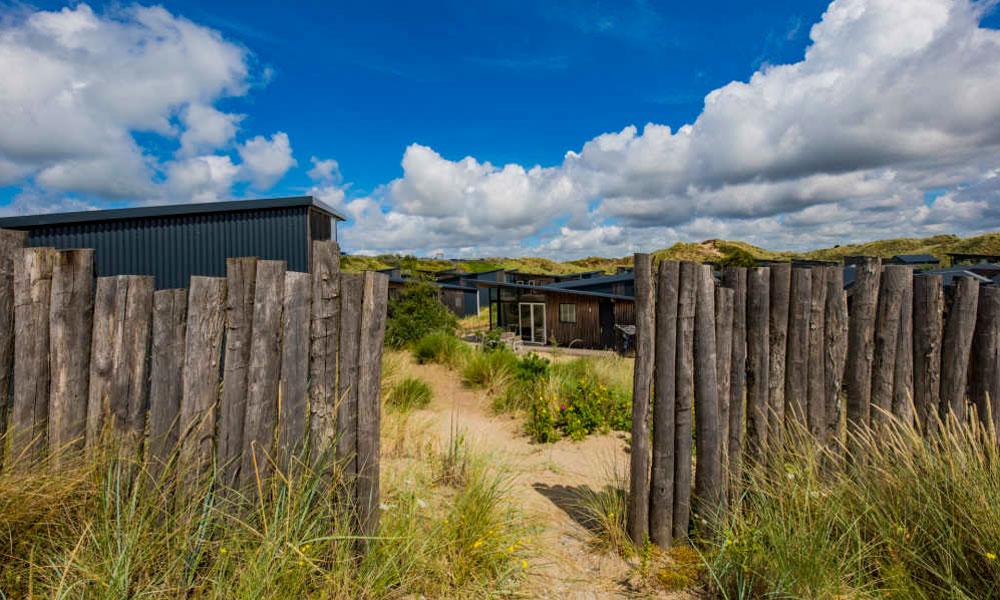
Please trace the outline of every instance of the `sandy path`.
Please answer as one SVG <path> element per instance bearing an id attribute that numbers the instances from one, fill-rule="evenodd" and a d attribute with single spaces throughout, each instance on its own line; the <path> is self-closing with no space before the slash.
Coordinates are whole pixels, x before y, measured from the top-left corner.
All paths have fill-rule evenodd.
<path id="1" fill-rule="evenodd" d="M 628 576 L 628 564 L 611 553 L 596 554 L 587 547 L 587 531 L 572 517 L 574 499 L 582 486 L 599 487 L 607 481 L 607 473 L 614 461 L 627 462 L 626 445 L 623 434 L 592 436 L 581 442 L 563 441 L 553 444 L 533 445 L 523 433 L 520 418 L 491 415 L 488 398 L 484 392 L 464 387 L 455 373 L 440 365 L 418 365 L 410 361 L 403 370 L 408 374 L 421 377 L 433 388 L 434 398 L 430 407 L 418 412 L 432 417 L 431 433 L 443 441 L 448 440 L 453 419 L 464 433 L 468 442 L 479 451 L 494 452 L 515 469 L 513 494 L 541 530 L 535 542 L 539 557 L 533 566 L 537 575 L 530 584 L 530 592 L 538 598 L 556 598 L 568 600 L 589 600 L 630 598 L 625 581 Z"/>

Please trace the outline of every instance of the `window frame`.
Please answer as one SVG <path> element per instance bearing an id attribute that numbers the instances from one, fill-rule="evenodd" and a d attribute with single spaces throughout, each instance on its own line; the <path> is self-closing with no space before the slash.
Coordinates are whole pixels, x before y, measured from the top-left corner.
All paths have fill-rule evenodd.
<path id="1" fill-rule="evenodd" d="M 559 323 L 576 324 L 577 322 L 577 303 L 564 303 L 560 302 L 558 311 L 559 315 Z M 572 307 L 572 320 L 564 319 L 563 307 Z"/>

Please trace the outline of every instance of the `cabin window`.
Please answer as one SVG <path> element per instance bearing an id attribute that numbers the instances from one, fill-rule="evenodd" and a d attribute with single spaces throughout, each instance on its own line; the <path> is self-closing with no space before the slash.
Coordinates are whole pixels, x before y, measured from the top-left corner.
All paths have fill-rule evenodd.
<path id="1" fill-rule="evenodd" d="M 559 304 L 559 319 L 561 323 L 576 323 L 576 304 Z"/>

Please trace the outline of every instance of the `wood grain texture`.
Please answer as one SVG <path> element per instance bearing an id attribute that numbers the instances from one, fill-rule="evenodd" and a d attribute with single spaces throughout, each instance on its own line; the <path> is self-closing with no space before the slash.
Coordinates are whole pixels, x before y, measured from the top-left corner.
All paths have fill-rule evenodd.
<path id="1" fill-rule="evenodd" d="M 912 272 L 909 267 L 898 265 L 886 265 L 882 271 L 875 328 L 874 353 L 872 368 L 871 395 L 872 412 L 871 421 L 873 426 L 880 427 L 887 423 L 892 409 L 893 388 L 902 304 L 906 282 L 912 279 Z"/>
<path id="2" fill-rule="evenodd" d="M 247 489 L 268 478 L 272 472 L 274 457 L 274 440 L 277 421 L 277 413 L 281 350 L 281 327 L 286 261 L 260 260 L 257 265 L 253 312 L 253 328 L 247 378 L 247 394 L 240 473 L 238 479 L 241 486 Z"/>
<path id="3" fill-rule="evenodd" d="M 768 432 L 766 438 L 775 443 L 781 439 L 784 428 L 786 407 L 788 403 L 786 399 L 786 368 L 791 299 L 791 286 L 792 268 L 790 263 L 778 263 L 770 266 L 770 280 L 768 314 L 768 365 L 767 388 Z"/>
<path id="4" fill-rule="evenodd" d="M 181 436 L 179 461 L 184 478 L 183 485 L 187 491 L 199 483 L 211 466 L 215 449 L 216 414 L 219 396 L 220 368 L 225 319 L 226 279 L 220 278 L 194 276 L 190 280 L 180 415 L 179 421 Z"/>
<path id="5" fill-rule="evenodd" d="M 733 322 L 733 310 L 734 290 L 723 287 L 715 287 L 716 360 L 718 391 L 720 460 L 722 467 L 721 483 L 722 489 L 722 503 L 727 501 L 729 486 L 729 409 L 732 362 Z"/>
<path id="6" fill-rule="evenodd" d="M 254 306 L 258 259 L 254 257 L 226 258 L 227 284 L 225 345 L 222 388 L 220 400 L 217 447 L 220 478 L 224 486 L 231 488 L 237 485 L 244 450 L 243 437 L 245 423 L 249 367 L 253 326 Z"/>
<path id="7" fill-rule="evenodd" d="M 652 270 L 652 255 L 637 253 L 634 257 L 634 271 L 636 318 L 636 351 L 633 386 L 630 461 L 630 484 L 628 532 L 634 544 L 642 544 L 648 534 L 649 487 L 650 483 L 650 409 L 653 385 L 655 324 L 655 293 Z"/>
<path id="8" fill-rule="evenodd" d="M 749 459 L 760 462 L 768 443 L 769 429 L 769 417 L 773 414 L 769 407 L 769 333 L 770 271 L 767 267 L 750 269 L 748 276 L 747 309 L 747 428 L 746 455 Z"/>
<path id="9" fill-rule="evenodd" d="M 337 406 L 339 402 L 338 387 L 338 359 L 340 336 L 340 253 L 336 241 L 315 241 L 312 245 L 312 292 L 310 338 L 309 379 L 310 415 L 310 444 L 314 455 L 317 459 L 332 451 L 337 431 Z"/>
<path id="10" fill-rule="evenodd" d="M 734 486 L 742 478 L 742 464 L 746 426 L 745 415 L 746 359 L 747 355 L 746 332 L 747 271 L 744 267 L 726 267 L 723 272 L 723 285 L 733 290 L 733 331 L 729 406 L 728 449 L 729 480 Z"/>
<path id="11" fill-rule="evenodd" d="M 358 467 L 358 507 L 361 536 L 372 536 L 377 533 L 380 508 L 380 450 L 381 396 L 380 391 L 383 344 L 386 320 L 388 293 L 388 275 L 367 270 L 364 275 L 359 352 L 357 461 Z"/>
<path id="12" fill-rule="evenodd" d="M 849 431 L 856 431 L 869 425 L 870 421 L 871 376 L 874 351 L 874 332 L 881 268 L 881 260 L 876 257 L 865 257 L 856 263 L 856 275 L 850 299 L 850 312 L 845 376 L 847 391 L 847 423 Z"/>
<path id="13" fill-rule="evenodd" d="M 967 412 L 967 401 L 966 397 L 968 366 L 977 313 L 979 290 L 979 281 L 970 277 L 957 277 L 954 286 L 953 298 L 949 307 L 945 324 L 942 345 L 941 388 L 941 415 L 945 415 L 950 411 L 960 422 L 964 422 Z"/>
<path id="14" fill-rule="evenodd" d="M 1000 288 L 990 286 L 980 288 L 976 325 L 973 341 L 969 380 L 970 398 L 976 409 L 978 418 L 983 427 L 996 429 L 1000 423 L 998 419 L 1000 411 Z"/>
<path id="15" fill-rule="evenodd" d="M 694 339 L 697 291 L 697 278 L 700 267 L 698 263 L 687 261 L 680 263 L 678 291 L 677 328 L 676 340 L 675 427 L 673 512 L 672 523 L 674 541 L 687 541 L 689 534 L 692 482 L 693 438 L 692 406 L 694 395 Z"/>
<path id="16" fill-rule="evenodd" d="M 41 459 L 46 447 L 45 437 L 47 426 L 49 394 L 49 324 L 51 281 L 56 251 L 52 248 L 24 248 L 15 256 L 13 281 L 14 301 L 14 387 L 11 426 L 11 461 L 23 467 L 31 466 Z"/>
<path id="17" fill-rule="evenodd" d="M 64 463 L 70 453 L 82 449 L 85 441 L 89 378 L 89 367 L 95 282 L 94 269 L 94 251 L 90 249 L 58 251 L 54 257 L 50 306 L 50 367 L 51 371 L 48 428 L 48 451 L 57 466 Z"/>
<path id="18" fill-rule="evenodd" d="M 792 270 L 789 300 L 787 348 L 784 354 L 785 370 L 785 407 L 784 411 L 785 427 L 797 432 L 807 425 L 808 382 L 810 377 L 809 369 L 809 321 L 811 309 L 812 271 L 804 268 L 797 268 Z M 775 428 L 769 428 L 769 440 Z M 772 439 L 772 446 L 778 441 Z M 772 356 L 771 364 L 775 363 Z"/>
<path id="19" fill-rule="evenodd" d="M 363 302 L 363 275 L 340 273 L 341 314 L 338 368 L 338 401 L 336 407 L 336 460 L 342 467 L 346 476 L 351 480 L 357 473 L 357 434 L 358 396 L 361 306 Z"/>
<path id="20" fill-rule="evenodd" d="M 0 229 L 0 397 L 5 400 L 0 403 L 0 439 L 5 439 L 8 426 L 8 399 L 11 393 L 14 345 L 14 291 L 13 287 L 14 259 L 18 259 L 27 240 L 27 232 L 23 231 Z M 0 444 L 0 466 L 2 466 L 7 444 Z"/>
<path id="21" fill-rule="evenodd" d="M 939 407 L 941 379 L 941 354 L 942 344 L 944 299 L 941 275 L 931 275 L 921 274 L 914 276 L 913 325 L 914 403 L 917 421 L 926 433 L 936 423 Z"/>
<path id="22" fill-rule="evenodd" d="M 164 469 L 178 449 L 180 408 L 182 395 L 187 313 L 187 289 L 172 289 L 153 292 L 153 302 L 148 425 L 146 447 L 146 458 L 151 477 L 155 481 L 159 480 Z"/>
<path id="23" fill-rule="evenodd" d="M 284 304 L 282 314 L 282 346 L 279 400 L 278 459 L 282 468 L 287 470 L 291 457 L 296 455 L 304 449 L 308 431 L 308 380 L 311 304 L 311 275 L 307 273 L 286 272 L 284 286 Z"/>
<path id="24" fill-rule="evenodd" d="M 826 415 L 825 339 L 825 318 L 827 283 L 826 267 L 812 268 L 811 292 L 808 325 L 808 366 L 806 422 L 813 439 L 821 442 L 825 439 L 826 429 Z"/>
<path id="25" fill-rule="evenodd" d="M 697 290 L 694 357 L 695 406 L 694 410 L 697 451 L 697 467 L 695 471 L 695 496 L 694 509 L 697 517 L 707 523 L 710 529 L 714 529 L 718 524 L 723 502 L 722 469 L 717 367 L 715 288 L 710 265 L 702 265 L 697 274 Z"/>
<path id="26" fill-rule="evenodd" d="M 656 293 L 656 330 L 655 353 L 654 398 L 652 413 L 652 454 L 649 505 L 649 531 L 651 541 L 662 548 L 669 548 L 672 542 L 675 431 L 674 426 L 676 352 L 678 297 L 680 264 L 675 261 L 662 261 L 659 266 Z"/>
<path id="27" fill-rule="evenodd" d="M 898 332 L 897 351 L 894 368 L 893 385 L 892 414 L 903 422 L 912 422 L 913 416 L 913 274 L 911 269 L 905 277 L 903 294 L 900 306 L 900 318 Z"/>
<path id="28" fill-rule="evenodd" d="M 825 299 L 824 333 L 825 425 L 825 443 L 834 450 L 839 449 L 843 433 L 842 424 L 844 407 L 842 401 L 842 389 L 847 350 L 848 322 L 847 296 L 844 290 L 843 267 L 835 267 L 826 270 L 827 289 Z"/>

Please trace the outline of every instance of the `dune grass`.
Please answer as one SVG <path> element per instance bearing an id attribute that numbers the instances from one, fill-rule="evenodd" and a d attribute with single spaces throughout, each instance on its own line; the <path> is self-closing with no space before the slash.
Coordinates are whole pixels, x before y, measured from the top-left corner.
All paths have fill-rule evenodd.
<path id="1" fill-rule="evenodd" d="M 426 407 L 431 401 L 433 397 L 433 392 L 427 383 L 418 377 L 406 377 L 395 384 L 385 401 L 387 406 L 403 412 L 413 409 Z"/>
<path id="2" fill-rule="evenodd" d="M 445 365 L 453 369 L 461 369 L 465 364 L 472 353 L 472 349 L 452 333 L 440 330 L 431 332 L 412 343 L 412 352 L 418 363 L 436 363 Z"/>

